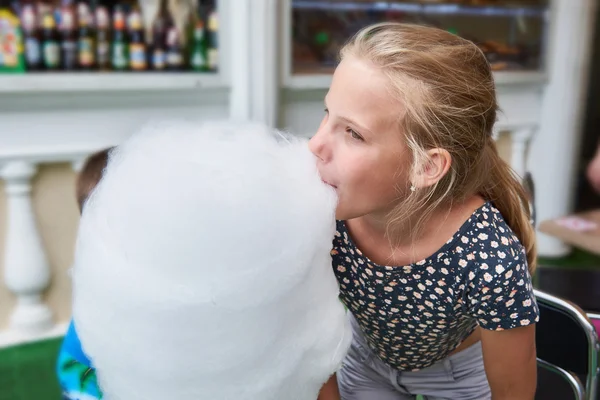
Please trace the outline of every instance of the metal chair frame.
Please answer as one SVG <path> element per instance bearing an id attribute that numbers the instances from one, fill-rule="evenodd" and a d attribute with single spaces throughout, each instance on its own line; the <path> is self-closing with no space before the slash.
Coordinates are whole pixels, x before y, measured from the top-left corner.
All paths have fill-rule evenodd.
<path id="1" fill-rule="evenodd" d="M 538 366 L 547 370 L 559 376 L 568 383 L 573 391 L 574 397 L 575 400 L 585 400 L 585 389 L 579 378 L 574 374 L 555 365 L 538 358 L 537 361 Z"/>
<path id="2" fill-rule="evenodd" d="M 585 385 L 585 399 L 590 400 L 595 400 L 597 395 L 598 377 L 599 372 L 598 365 L 598 353 L 600 349 L 600 345 L 597 333 L 587 314 L 578 306 L 568 301 L 536 289 L 534 289 L 534 293 L 539 304 L 546 304 L 563 312 L 580 326 L 586 337 L 588 343 L 587 366 L 587 373 Z"/>

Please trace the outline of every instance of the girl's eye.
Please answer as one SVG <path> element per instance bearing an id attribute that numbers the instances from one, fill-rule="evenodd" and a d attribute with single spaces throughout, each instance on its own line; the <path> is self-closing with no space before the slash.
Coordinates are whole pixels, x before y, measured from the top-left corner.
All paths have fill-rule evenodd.
<path id="1" fill-rule="evenodd" d="M 324 108 L 324 111 L 327 115 L 329 112 L 328 108 Z"/>
<path id="2" fill-rule="evenodd" d="M 352 138 L 358 140 L 362 141 L 364 140 L 361 135 L 352 129 L 351 128 L 347 128 L 347 133 L 349 133 Z"/>

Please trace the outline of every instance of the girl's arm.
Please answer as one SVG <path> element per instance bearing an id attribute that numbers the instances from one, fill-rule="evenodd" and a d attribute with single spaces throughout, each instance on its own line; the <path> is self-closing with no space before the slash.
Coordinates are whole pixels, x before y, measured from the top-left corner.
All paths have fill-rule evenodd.
<path id="1" fill-rule="evenodd" d="M 325 383 L 320 392 L 317 400 L 340 400 L 341 398 L 339 392 L 336 375 L 335 374 Z"/>
<path id="2" fill-rule="evenodd" d="M 587 177 L 590 184 L 597 193 L 600 194 L 600 142 L 599 144 L 594 157 L 587 167 Z"/>
<path id="3" fill-rule="evenodd" d="M 535 338 L 535 323 L 527 326 L 504 330 L 496 331 L 481 329 L 481 339 L 485 369 L 492 393 L 492 400 L 534 400 L 537 383 L 537 368 Z"/>

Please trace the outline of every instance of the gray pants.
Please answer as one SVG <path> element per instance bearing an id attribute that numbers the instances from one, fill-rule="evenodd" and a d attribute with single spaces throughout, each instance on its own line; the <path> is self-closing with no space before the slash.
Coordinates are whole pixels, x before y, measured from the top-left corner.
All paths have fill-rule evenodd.
<path id="1" fill-rule="evenodd" d="M 380 360 L 369 348 L 356 326 L 356 322 L 352 320 L 354 327 L 354 338 L 348 354 L 341 369 L 337 374 L 338 382 L 342 400 L 404 400 L 415 399 L 416 395 L 421 395 L 428 400 L 491 400 L 490 388 L 485 373 L 481 346 L 479 342 L 460 352 L 452 355 L 427 368 L 414 372 L 397 371 Z"/>

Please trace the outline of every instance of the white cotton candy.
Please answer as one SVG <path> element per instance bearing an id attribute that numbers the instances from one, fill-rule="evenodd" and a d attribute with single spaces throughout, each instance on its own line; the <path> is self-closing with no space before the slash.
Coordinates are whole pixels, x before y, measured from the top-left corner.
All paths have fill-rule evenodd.
<path id="1" fill-rule="evenodd" d="M 74 319 L 84 350 L 96 368 L 99 384 L 106 400 L 244 399 L 257 400 L 315 400 L 322 384 L 338 369 L 352 339 L 331 265 L 330 251 L 335 228 L 336 192 L 321 182 L 306 141 L 285 136 L 256 125 L 244 125 L 227 122 L 209 123 L 165 122 L 146 126 L 114 151 L 102 180 L 86 204 L 79 228 L 73 274 L 74 292 Z"/>

